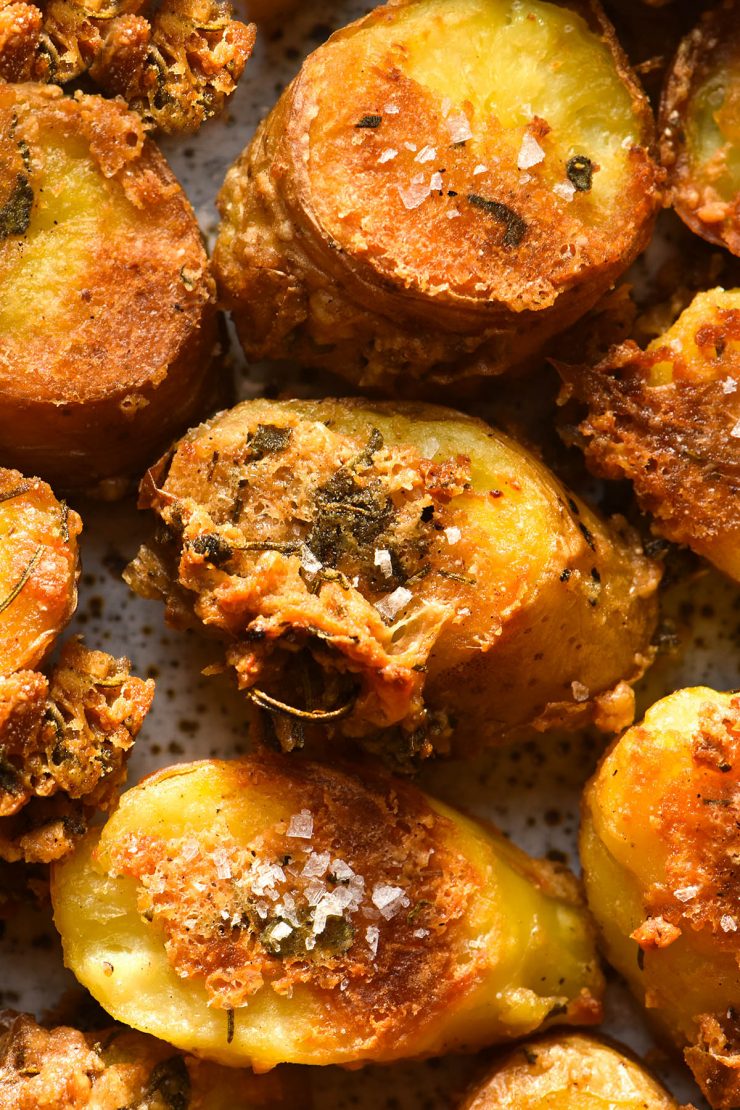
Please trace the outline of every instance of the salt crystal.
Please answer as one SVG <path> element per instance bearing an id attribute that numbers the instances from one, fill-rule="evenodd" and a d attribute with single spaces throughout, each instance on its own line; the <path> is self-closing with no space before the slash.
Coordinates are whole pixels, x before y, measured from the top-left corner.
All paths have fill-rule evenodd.
<path id="1" fill-rule="evenodd" d="M 434 160 L 437 153 L 435 148 L 429 145 L 425 145 L 416 156 L 414 160 L 417 162 L 422 164 Z"/>
<path id="2" fill-rule="evenodd" d="M 258 914 L 261 919 L 266 919 L 269 913 L 269 904 L 262 900 L 260 900 L 255 903 L 255 908 Z"/>
<path id="3" fill-rule="evenodd" d="M 517 160 L 517 165 L 520 170 L 526 170 L 542 162 L 545 158 L 545 152 L 536 139 L 530 132 L 525 132 Z"/>
<path id="4" fill-rule="evenodd" d="M 404 587 L 398 587 L 396 590 L 380 599 L 374 606 L 384 620 L 393 621 L 398 614 L 409 604 L 413 597 L 412 592 Z"/>
<path id="5" fill-rule="evenodd" d="M 452 219 L 460 217 L 461 213 L 456 209 L 450 209 L 447 214 L 448 219 Z"/>
<path id="6" fill-rule="evenodd" d="M 680 901 L 685 903 L 695 899 L 701 888 L 697 885 L 693 885 L 682 888 L 673 891 L 674 896 Z"/>
<path id="7" fill-rule="evenodd" d="M 473 135 L 468 118 L 465 113 L 460 111 L 447 115 L 446 124 L 451 142 L 456 143 L 464 142 L 470 139 Z"/>
<path id="8" fill-rule="evenodd" d="M 446 118 L 449 114 L 452 107 L 452 100 L 446 96 L 442 101 L 441 106 L 441 112 L 443 117 Z"/>
<path id="9" fill-rule="evenodd" d="M 305 544 L 301 550 L 301 566 L 303 570 L 309 574 L 313 575 L 319 572 L 322 568 L 323 564 Z"/>
<path id="10" fill-rule="evenodd" d="M 382 572 L 385 577 L 392 577 L 393 573 L 391 556 L 389 551 L 385 549 L 376 549 L 374 553 L 374 565 L 381 568 Z"/>
<path id="11" fill-rule="evenodd" d="M 569 202 L 573 200 L 576 190 L 575 186 L 570 182 L 556 183 L 552 190 L 556 195 Z"/>
<path id="12" fill-rule="evenodd" d="M 211 857 L 216 865 L 216 871 L 218 879 L 228 879 L 232 877 L 232 872 L 229 860 L 227 854 L 224 849 L 218 849 L 212 853 Z"/>
<path id="13" fill-rule="evenodd" d="M 349 980 L 345 977 L 340 981 L 339 986 L 340 991 L 345 991 L 349 985 Z"/>
<path id="14" fill-rule="evenodd" d="M 526 184 L 533 180 L 532 176 L 528 173 L 523 173 L 520 175 L 519 182 L 521 184 Z"/>
<path id="15" fill-rule="evenodd" d="M 309 905 L 313 906 L 317 905 L 324 893 L 326 893 L 326 885 L 318 880 L 314 880 L 307 884 L 304 890 L 304 895 Z"/>
<path id="16" fill-rule="evenodd" d="M 445 535 L 449 545 L 455 545 L 461 540 L 461 530 L 457 527 L 449 527 L 445 529 Z"/>
<path id="17" fill-rule="evenodd" d="M 397 185 L 397 190 L 404 206 L 408 210 L 413 210 L 419 207 L 429 195 L 430 191 L 430 186 L 422 181 L 414 181 L 406 188 Z"/>
<path id="18" fill-rule="evenodd" d="M 347 906 L 347 899 L 352 897 L 345 888 L 339 888 L 332 892 L 325 892 L 315 908 L 312 930 L 315 935 L 319 935 L 324 931 L 328 917 L 342 917 Z"/>
<path id="19" fill-rule="evenodd" d="M 185 839 L 182 843 L 179 853 L 180 858 L 185 862 L 188 862 L 194 858 L 199 852 L 199 846 L 198 842 L 194 837 L 190 836 Z"/>
<path id="20" fill-rule="evenodd" d="M 296 911 L 296 907 L 295 900 L 291 894 L 286 893 L 281 900 L 275 907 L 275 912 L 286 919 L 292 926 L 297 927 L 301 924 L 300 919 Z"/>
<path id="21" fill-rule="evenodd" d="M 304 809 L 298 814 L 291 816 L 286 836 L 294 838 L 310 839 L 313 833 L 313 817 L 310 811 Z"/>
<path id="22" fill-rule="evenodd" d="M 376 884 L 371 895 L 372 901 L 386 921 L 390 919 L 402 908 L 408 906 L 410 902 L 403 888 L 384 884 Z"/>
<path id="23" fill-rule="evenodd" d="M 575 680 L 571 683 L 571 687 L 574 699 L 577 702 L 583 702 L 588 701 L 590 694 L 588 687 Z"/>
<path id="24" fill-rule="evenodd" d="M 279 942 L 290 936 L 293 931 L 293 927 L 286 922 L 280 921 L 271 927 L 269 931 L 269 937 L 274 941 Z"/>
<path id="25" fill-rule="evenodd" d="M 372 958 L 374 959 L 377 953 L 379 938 L 379 929 L 375 926 L 368 926 L 366 930 L 365 936 Z"/>
<path id="26" fill-rule="evenodd" d="M 422 928 L 418 928 L 420 929 L 415 930 L 413 934 L 414 938 L 423 939 L 429 935 L 429 930 Z"/>
<path id="27" fill-rule="evenodd" d="M 390 115 L 396 115 L 400 113 L 400 109 L 397 105 L 391 104 L 387 104 L 384 109 L 385 114 Z"/>
<path id="28" fill-rule="evenodd" d="M 314 949 L 316 944 L 316 940 L 315 936 L 308 935 L 305 940 L 305 947 L 308 952 Z"/>
<path id="29" fill-rule="evenodd" d="M 405 149 L 410 150 L 408 151 L 416 152 L 418 148 L 416 144 L 405 140 L 404 145 Z"/>
<path id="30" fill-rule="evenodd" d="M 349 865 L 344 860 L 338 859 L 333 859 L 331 866 L 331 874 L 339 881 L 346 881 L 355 877 L 355 873 Z"/>
<path id="31" fill-rule="evenodd" d="M 481 163 L 480 163 L 473 169 L 473 175 L 476 176 L 487 172 L 487 166 Z"/>
<path id="32" fill-rule="evenodd" d="M 193 884 L 194 889 L 198 891 L 198 892 L 202 892 L 206 890 L 206 884 L 200 881 L 194 881 Z"/>
<path id="33" fill-rule="evenodd" d="M 378 158 L 378 162 L 382 164 L 392 160 L 398 156 L 398 150 L 393 148 L 386 148 L 380 155 Z"/>
<path id="34" fill-rule="evenodd" d="M 443 191 L 443 180 L 442 176 L 439 172 L 435 172 L 430 179 L 430 189 L 432 192 Z"/>
<path id="35" fill-rule="evenodd" d="M 301 872 L 301 876 L 317 878 L 325 875 L 330 863 L 331 856 L 328 851 L 323 853 L 311 853 L 308 858 Z"/>
<path id="36" fill-rule="evenodd" d="M 731 394 L 735 392 L 737 388 L 737 380 L 729 375 L 722 383 L 722 390 L 724 394 Z"/>
<path id="37" fill-rule="evenodd" d="M 736 438 L 740 438 L 740 418 L 731 430 L 730 433 L 731 437 Z"/>
<path id="38" fill-rule="evenodd" d="M 266 863 L 261 863 L 254 867 L 250 876 L 251 889 L 258 896 L 265 896 L 274 901 L 279 897 L 275 887 L 276 883 L 286 881 L 285 873 L 279 865 Z"/>
<path id="39" fill-rule="evenodd" d="M 732 915 L 724 915 L 720 921 L 721 928 L 725 933 L 736 932 L 738 927 L 736 920 Z"/>

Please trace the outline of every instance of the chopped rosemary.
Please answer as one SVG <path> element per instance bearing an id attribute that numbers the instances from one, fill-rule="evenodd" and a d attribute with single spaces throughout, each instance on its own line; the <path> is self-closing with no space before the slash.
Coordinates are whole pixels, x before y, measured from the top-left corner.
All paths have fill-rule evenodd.
<path id="1" fill-rule="evenodd" d="M 329 710 L 306 710 L 291 706 L 273 697 L 260 689 L 254 687 L 247 692 L 251 700 L 259 707 L 271 712 L 276 712 L 300 719 L 323 721 L 340 719 L 350 713 L 356 700 L 354 697 L 340 707 Z"/>
<path id="2" fill-rule="evenodd" d="M 527 225 L 525 220 L 505 204 L 499 201 L 489 199 L 476 194 L 469 194 L 467 200 L 475 207 L 479 208 L 493 217 L 496 221 L 505 225 L 505 229 L 502 242 L 504 247 L 516 247 L 523 239 L 527 229 Z"/>
<path id="3" fill-rule="evenodd" d="M 231 1044 L 234 1038 L 235 1026 L 235 1018 L 233 1009 L 227 1009 L 227 1043 Z"/>
<path id="4" fill-rule="evenodd" d="M 477 581 L 475 578 L 469 577 L 459 574 L 441 569 L 437 570 L 441 576 L 466 585 L 475 585 Z"/>
<path id="5" fill-rule="evenodd" d="M 70 536 L 68 524 L 69 520 L 69 508 L 65 500 L 60 500 L 60 529 L 63 541 L 68 544 L 70 541 Z"/>
<path id="6" fill-rule="evenodd" d="M 356 129 L 376 129 L 381 125 L 383 117 L 377 114 L 366 114 L 354 125 Z"/>
<path id="7" fill-rule="evenodd" d="M 21 495 L 29 490 L 30 486 L 30 482 L 22 482 L 21 484 L 5 492 L 0 493 L 0 503 L 13 499 Z"/>
<path id="8" fill-rule="evenodd" d="M 568 160 L 566 167 L 566 172 L 569 180 L 576 190 L 582 192 L 587 192 L 591 190 L 593 181 L 593 163 L 589 158 L 583 155 L 577 155 Z"/>
<path id="9" fill-rule="evenodd" d="M 34 198 L 34 194 L 28 178 L 25 173 L 18 173 L 12 190 L 4 205 L 0 209 L 0 239 L 16 236 L 24 235 L 29 228 Z"/>
<path id="10" fill-rule="evenodd" d="M 33 571 L 40 559 L 43 551 L 43 546 L 39 545 L 29 561 L 17 583 L 10 592 L 0 603 L 0 613 L 4 612 L 16 599 L 27 583 L 32 575 Z"/>

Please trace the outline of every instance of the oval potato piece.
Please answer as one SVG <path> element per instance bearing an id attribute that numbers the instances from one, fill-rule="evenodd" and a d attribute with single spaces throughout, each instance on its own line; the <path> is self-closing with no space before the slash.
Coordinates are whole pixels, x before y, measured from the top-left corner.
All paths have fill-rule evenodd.
<path id="1" fill-rule="evenodd" d="M 653 515 L 655 531 L 677 543 L 685 544 L 740 582 L 740 302 L 740 290 L 715 289 L 698 295 L 672 326 L 643 351 L 630 341 L 613 349 L 597 367 L 558 366 L 566 385 L 563 400 L 573 395 L 588 406 L 588 416 L 579 426 L 588 465 L 601 477 L 632 480 L 641 508 Z"/>
<path id="2" fill-rule="evenodd" d="M 631 722 L 634 701 L 629 686 L 650 659 L 658 573 L 623 522 L 607 525 L 570 494 L 528 452 L 481 421 L 436 406 L 340 401 L 246 402 L 191 431 L 143 484 L 140 505 L 155 508 L 170 540 L 148 544 L 127 571 L 127 581 L 141 594 L 166 600 L 168 620 L 179 627 L 201 627 L 226 642 L 225 661 L 236 669 L 239 684 L 262 707 L 299 706 L 310 725 L 311 712 L 344 734 L 379 741 L 398 758 L 418 751 L 471 750 L 513 736 L 520 727 L 576 726 L 592 720 L 613 731 Z M 300 741 L 281 730 L 286 746 Z"/>
<path id="3" fill-rule="evenodd" d="M 606 1110 L 679 1110 L 678 1105 L 668 1093 L 628 1052 L 610 1043 L 579 1033 L 558 1033 L 525 1043 L 513 1050 L 498 1062 L 486 1078 L 475 1086 L 458 1110 Z"/>
<path id="4" fill-rule="evenodd" d="M 653 139 L 652 113 L 597 2 L 556 4 L 533 0 L 394 0 L 340 31 L 313 53 L 227 177 L 218 202 L 223 219 L 213 259 L 221 289 L 249 358 L 284 357 L 325 367 L 362 385 L 398 390 L 430 377 L 446 383 L 466 374 L 495 374 L 526 361 L 550 337 L 590 309 L 646 245 L 660 200 L 660 173 L 648 150 Z"/>
<path id="5" fill-rule="evenodd" d="M 740 696 L 699 687 L 680 691 L 654 704 L 641 724 L 630 729 L 610 750 L 585 791 L 581 843 L 581 856 L 589 905 L 599 925 L 607 958 L 626 979 L 662 1033 L 679 1046 L 710 1104 L 718 1110 L 730 1110 L 740 1104 L 740 1028 L 737 1005 L 740 994 L 740 913 L 738 907 L 740 844 Z"/>
<path id="6" fill-rule="evenodd" d="M 670 197 L 673 207 L 686 225 L 709 242 L 725 246 L 736 255 L 740 255 L 740 4 L 735 0 L 721 0 L 682 41 L 666 81 L 660 111 L 660 147 L 661 159 L 669 174 Z"/>
<path id="7" fill-rule="evenodd" d="M 211 387 L 209 363 L 216 336 L 213 280 L 194 213 L 158 149 L 145 137 L 141 121 L 117 102 L 87 96 L 68 98 L 52 86 L 0 84 L 0 448 L 4 461 L 47 478 L 59 487 L 92 489 L 107 481 L 140 473 L 171 437 L 201 413 Z"/>
<path id="8" fill-rule="evenodd" d="M 20 670 L 33 670 L 40 664 L 71 617 L 76 607 L 79 564 L 77 538 L 82 528 L 80 517 L 57 500 L 49 486 L 37 478 L 26 478 L 17 471 L 0 468 L 0 677 Z"/>
<path id="9" fill-rule="evenodd" d="M 572 878 L 564 869 L 527 857 L 497 833 L 426 797 L 407 781 L 396 781 L 368 766 L 357 777 L 342 769 L 274 755 L 229 762 L 206 761 L 159 771 L 126 794 L 101 833 L 91 833 L 71 857 L 53 868 L 54 919 L 62 937 L 67 966 L 114 1017 L 201 1056 L 262 1071 L 281 1063 L 348 1064 L 428 1056 L 513 1038 L 554 1023 L 589 1023 L 600 1020 L 601 975 L 594 957 L 591 931 Z"/>
<path id="10" fill-rule="evenodd" d="M 227 1069 L 180 1053 L 161 1041 L 118 1027 L 83 1033 L 67 1025 L 49 1029 L 39 1026 L 30 1015 L 0 1012 L 0 1105 L 10 1110 L 122 1110 L 126 1107 L 153 1110 L 295 1110 L 296 1106 L 310 1110 L 311 1103 L 306 1074 L 297 1070 L 281 1069 L 260 1078 L 245 1070 Z"/>

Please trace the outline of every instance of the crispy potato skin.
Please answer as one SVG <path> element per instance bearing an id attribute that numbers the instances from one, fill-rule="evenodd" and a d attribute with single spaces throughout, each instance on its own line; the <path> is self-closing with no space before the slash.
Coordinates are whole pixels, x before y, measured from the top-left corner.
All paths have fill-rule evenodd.
<path id="1" fill-rule="evenodd" d="M 144 134 L 140 120 L 118 103 L 84 95 L 71 100 L 53 86 L 0 85 L 0 448 L 6 461 L 52 480 L 59 487 L 87 489 L 140 472 L 170 438 L 202 411 L 212 387 L 209 370 L 216 325 L 213 282 L 193 211 L 161 155 Z"/>
<path id="2" fill-rule="evenodd" d="M 475 36 L 500 22 L 509 0 L 469 0 L 459 8 L 443 0 L 395 0 L 339 32 L 312 55 L 227 177 L 219 201 L 223 221 L 213 260 L 221 289 L 249 358 L 288 357 L 329 368 L 362 386 L 411 390 L 421 377 L 445 383 L 464 375 L 496 374 L 525 361 L 547 338 L 588 311 L 646 244 L 659 202 L 659 172 L 647 151 L 653 136 L 651 112 L 597 3 L 573 2 L 565 13 L 556 5 L 533 3 L 533 22 L 518 12 L 513 45 L 481 42 L 480 55 L 495 51 L 505 74 L 510 60 L 517 105 L 528 98 L 523 56 L 538 57 L 531 98 L 537 110 L 542 65 L 551 66 L 548 88 L 557 82 L 576 38 L 604 99 L 614 95 L 618 106 L 579 136 L 583 143 L 615 125 L 635 141 L 630 150 L 581 151 L 575 133 L 594 106 L 573 107 L 573 119 L 554 121 L 560 107 L 546 99 L 534 119 L 506 106 L 498 113 L 497 90 L 480 85 L 450 88 L 475 62 Z M 565 162 L 584 153 L 605 164 L 590 183 L 564 197 L 552 188 L 570 189 Z M 550 155 L 525 173 L 518 167 L 525 141 Z M 556 29 L 569 20 L 575 24 L 568 53 Z M 453 71 L 445 60 L 459 48 L 473 53 Z M 583 75 L 568 88 L 577 100 L 589 82 Z"/>
<path id="3" fill-rule="evenodd" d="M 641 507 L 653 515 L 655 530 L 672 541 L 690 546 L 736 580 L 740 580 L 740 324 L 740 291 L 715 290 L 698 295 L 672 327 L 644 351 L 630 341 L 612 349 L 606 358 L 595 367 L 558 366 L 566 384 L 561 401 L 574 397 L 588 406 L 588 416 L 579 426 L 588 465 L 600 476 L 632 480 Z"/>
<path id="4" fill-rule="evenodd" d="M 664 1089 L 628 1052 L 602 1040 L 578 1033 L 562 1034 L 558 1033 L 534 1040 L 518 1047 L 499 1060 L 488 1076 L 472 1090 L 458 1110 L 605 1110 L 679 1110 L 678 1105 Z"/>
<path id="5" fill-rule="evenodd" d="M 157 1039 L 119 1027 L 84 1033 L 66 1025 L 48 1029 L 38 1025 L 30 1015 L 0 1012 L 0 1106 L 8 1110 L 120 1110 L 124 1107 L 140 1107 L 149 1110 L 235 1110 L 287 1110 L 298 1105 L 309 1110 L 311 1101 L 304 1074 L 293 1074 L 284 1069 L 259 1078 L 250 1072 L 224 1068 L 183 1054 Z"/>
<path id="6" fill-rule="evenodd" d="M 479 421 L 437 406 L 331 401 L 247 402 L 192 430 L 143 484 L 140 504 L 155 510 L 168 531 L 142 549 L 126 576 L 138 593 L 166 601 L 168 621 L 179 627 L 201 627 L 226 642 L 225 662 L 235 668 L 240 686 L 259 702 L 260 689 L 293 706 L 303 683 L 317 683 L 311 710 L 348 709 L 332 727 L 369 741 L 382 734 L 397 752 L 467 751 L 511 737 L 527 723 L 542 729 L 594 720 L 611 732 L 632 720 L 631 682 L 649 661 L 658 573 L 621 522 L 608 526 L 564 490 L 544 467 L 518 445 Z"/>
<path id="7" fill-rule="evenodd" d="M 130 676 L 129 661 L 86 649 L 77 639 L 67 643 L 49 678 L 37 672 L 21 671 L 0 679 L 0 858 L 12 862 L 47 863 L 64 855 L 86 830 L 89 817 L 97 810 L 110 810 L 117 800 L 126 775 L 126 759 L 150 707 L 154 692 L 154 682 Z"/>
<path id="8" fill-rule="evenodd" d="M 683 221 L 695 232 L 710 242 L 725 246 L 736 255 L 740 255 L 740 6 L 736 0 L 721 0 L 682 41 L 665 85 L 660 110 L 660 159 L 669 172 L 670 202 Z"/>
<path id="9" fill-rule="evenodd" d="M 161 771 L 127 793 L 100 835 L 92 832 L 72 857 L 54 868 L 52 881 L 55 921 L 62 935 L 67 965 L 115 1017 L 207 1058 L 266 1070 L 281 1062 L 353 1064 L 433 1055 L 508 1039 L 554 1023 L 589 1023 L 600 1020 L 601 977 L 574 880 L 564 869 L 530 859 L 500 836 L 372 767 L 351 770 L 305 762 L 299 757 L 265 755 L 240 761 L 195 763 Z"/>
<path id="10" fill-rule="evenodd" d="M 625 977 L 661 1032 L 679 1046 L 710 1104 L 718 1110 L 731 1110 L 740 1103 L 740 1033 L 736 1010 L 740 989 L 737 900 L 738 878 L 738 779 L 740 775 L 740 696 L 699 688 L 679 691 L 651 707 L 641 724 L 632 728 L 613 746 L 585 791 L 581 841 L 581 856 L 589 905 L 599 925 L 607 957 Z"/>

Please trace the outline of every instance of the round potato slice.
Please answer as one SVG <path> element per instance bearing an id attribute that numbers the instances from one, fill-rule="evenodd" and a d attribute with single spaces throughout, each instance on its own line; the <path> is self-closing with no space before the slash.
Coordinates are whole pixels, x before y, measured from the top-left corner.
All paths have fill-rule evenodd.
<path id="1" fill-rule="evenodd" d="M 140 120 L 120 103 L 82 95 L 71 100 L 53 86 L 0 85 L 0 457 L 5 463 L 48 478 L 61 487 L 92 489 L 109 480 L 139 473 L 172 436 L 202 411 L 210 385 L 209 363 L 216 333 L 213 282 L 193 211 L 161 155 L 144 133 Z"/>
<path id="2" fill-rule="evenodd" d="M 690 547 L 740 582 L 740 290 L 717 289 L 698 295 L 668 331 L 642 351 L 631 341 L 614 348 L 597 367 L 559 366 L 566 385 L 562 400 L 573 396 L 588 406 L 588 417 L 579 425 L 588 465 L 602 477 L 632 480 L 641 508 L 653 515 L 655 531 L 672 540 Z"/>
<path id="3" fill-rule="evenodd" d="M 142 595 L 166 600 L 168 621 L 179 627 L 201 627 L 226 643 L 225 658 L 254 703 L 271 713 L 284 747 L 297 745 L 302 727 L 316 720 L 401 758 L 430 749 L 468 751 L 509 738 L 527 724 L 542 728 L 595 722 L 612 732 L 632 721 L 633 699 L 629 686 L 649 661 L 658 573 L 622 520 L 608 526 L 565 490 L 526 450 L 480 421 L 436 406 L 329 400 L 243 403 L 190 432 L 142 485 L 140 505 L 153 508 L 164 525 L 127 571 L 127 581 Z"/>
<path id="4" fill-rule="evenodd" d="M 206 1058 L 265 1071 L 279 1063 L 346 1064 L 427 1056 L 507 1040 L 556 1023 L 586 1024 L 600 1020 L 601 975 L 595 959 L 590 922 L 580 906 L 575 880 L 564 869 L 527 857 L 501 836 L 369 766 L 352 775 L 346 770 L 274 755 L 229 762 L 206 761 L 159 771 L 128 792 L 101 832 L 91 833 L 68 860 L 53 867 L 53 908 L 69 968 L 115 1018 Z"/>
<path id="5" fill-rule="evenodd" d="M 447 382 L 464 374 L 495 374 L 522 363 L 550 337 L 590 309 L 646 244 L 659 201 L 659 172 L 651 159 L 652 115 L 597 2 L 560 4 L 528 0 L 395 0 L 335 34 L 308 61 L 227 177 L 219 200 L 223 220 L 213 261 L 248 357 L 288 357 L 327 367 L 365 386 L 389 386 L 428 377 Z"/>
<path id="6" fill-rule="evenodd" d="M 76 608 L 79 565 L 77 538 L 83 526 L 79 516 L 56 498 L 48 485 L 36 478 L 26 478 L 17 471 L 0 468 L 0 677 L 21 670 L 33 670 L 40 664 Z"/>
<path id="7" fill-rule="evenodd" d="M 578 1033 L 552 1035 L 525 1043 L 501 1059 L 486 1078 L 473 1089 L 461 1105 L 460 1110 L 606 1110 L 679 1110 L 677 1103 L 664 1089 L 627 1051 L 604 1041 Z"/>
<path id="8" fill-rule="evenodd" d="M 659 1029 L 680 1048 L 714 1110 L 731 1110 L 740 1104 L 740 1026 L 737 1004 L 740 993 L 740 915 L 737 898 L 740 884 L 740 696 L 701 688 L 681 690 L 652 706 L 641 724 L 629 730 L 609 752 L 585 791 L 581 854 L 589 905 L 600 927 L 607 957 L 627 980 Z"/>
<path id="9" fill-rule="evenodd" d="M 735 0 L 721 0 L 682 41 L 668 76 L 662 99 L 660 118 L 660 142 L 661 160 L 668 169 L 671 201 L 680 218 L 695 232 L 710 242 L 724 245 L 736 255 L 740 255 L 740 4 Z"/>

